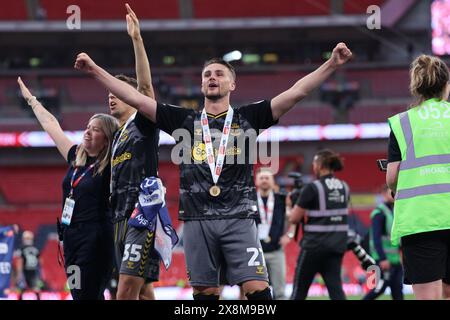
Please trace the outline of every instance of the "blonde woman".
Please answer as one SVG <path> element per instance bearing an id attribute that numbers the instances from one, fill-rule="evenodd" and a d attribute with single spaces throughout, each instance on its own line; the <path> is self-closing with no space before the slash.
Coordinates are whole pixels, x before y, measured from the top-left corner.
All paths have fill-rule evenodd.
<path id="1" fill-rule="evenodd" d="M 112 138 L 118 127 L 117 119 L 105 114 L 95 114 L 89 121 L 84 133 L 82 142 L 78 145 L 74 144 L 64 133 L 55 117 L 43 107 L 41 103 L 33 96 L 19 77 L 18 82 L 23 96 L 30 106 L 39 122 L 55 143 L 60 153 L 70 166 L 63 181 L 63 211 L 62 218 L 65 267 L 72 296 L 74 300 L 102 300 L 105 287 L 111 275 L 114 255 L 113 238 L 109 201 L 110 163 Z"/>
<path id="2" fill-rule="evenodd" d="M 387 176 L 387 184 L 395 193 L 394 219 L 390 238 L 395 246 L 401 242 L 405 275 L 405 283 L 411 284 L 417 300 L 450 298 L 450 160 L 450 105 L 447 101 L 450 89 L 450 74 L 446 64 L 441 59 L 427 55 L 421 55 L 412 62 L 410 73 L 410 91 L 416 101 L 408 111 L 398 114 L 388 119 L 392 131 L 389 142 Z"/>

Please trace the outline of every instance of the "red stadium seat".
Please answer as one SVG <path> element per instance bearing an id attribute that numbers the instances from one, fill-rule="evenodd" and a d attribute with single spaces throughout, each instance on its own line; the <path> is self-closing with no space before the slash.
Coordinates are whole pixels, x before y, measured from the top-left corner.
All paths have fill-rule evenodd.
<path id="1" fill-rule="evenodd" d="M 8 203 L 17 205 L 34 204 L 53 204 L 60 203 L 62 199 L 61 183 L 67 168 L 61 167 L 2 167 L 0 170 L 0 191 L 4 196 Z"/>
<path id="2" fill-rule="evenodd" d="M 42 6 L 47 12 L 47 18 L 50 20 L 65 20 L 70 16 L 66 12 L 69 5 L 76 4 L 80 7 L 81 13 L 81 18 L 87 20 L 121 20 L 125 21 L 126 10 L 124 4 L 125 2 L 120 0 L 103 0 L 99 1 L 81 0 L 76 1 L 68 0 L 61 0 L 57 1 L 49 0 L 40 0 Z M 145 1 L 129 0 L 128 2 L 140 19 L 177 19 L 179 15 L 178 0 L 150 1 Z"/>
<path id="3" fill-rule="evenodd" d="M 360 0 L 356 1 L 352 0 L 344 0 L 344 13 L 347 14 L 366 14 L 367 8 L 372 5 L 377 5 L 381 7 L 386 1 L 384 0 Z"/>
<path id="4" fill-rule="evenodd" d="M 362 69 L 360 70 L 347 70 L 345 73 L 347 81 L 358 81 L 362 87 L 366 83 L 370 86 L 369 89 L 372 97 L 383 98 L 410 97 L 408 90 L 409 86 L 409 73 L 408 69 L 372 69 L 366 70 Z"/>
<path id="5" fill-rule="evenodd" d="M 0 21 L 3 20 L 27 20 L 28 18 L 27 10 L 26 5 L 26 1 L 20 0 L 16 1 L 11 1 L 6 4 L 7 3 L 2 3 L 2 7 L 0 11 Z"/>
<path id="6" fill-rule="evenodd" d="M 87 77 L 63 77 L 65 78 L 48 77 L 42 80 L 43 87 L 55 88 L 59 91 L 62 91 L 67 94 L 67 99 L 69 99 L 70 103 L 78 106 L 95 105 L 104 105 L 106 110 L 108 95 L 108 93 L 98 82 L 91 78 Z"/>
<path id="7" fill-rule="evenodd" d="M 303 1 L 282 0 L 274 1 L 262 1 L 254 0 L 250 1 L 230 0 L 227 1 L 226 5 L 221 5 L 219 11 L 216 5 L 204 0 L 193 0 L 193 10 L 196 18 L 226 18 L 249 17 L 268 17 L 291 16 L 325 15 L 330 14 L 330 7 L 329 0 Z"/>
<path id="8" fill-rule="evenodd" d="M 362 106 L 354 107 L 349 113 L 349 123 L 377 123 L 386 122 L 388 118 L 407 109 L 407 105 L 381 105 L 379 106 L 372 106 L 368 107 Z"/>

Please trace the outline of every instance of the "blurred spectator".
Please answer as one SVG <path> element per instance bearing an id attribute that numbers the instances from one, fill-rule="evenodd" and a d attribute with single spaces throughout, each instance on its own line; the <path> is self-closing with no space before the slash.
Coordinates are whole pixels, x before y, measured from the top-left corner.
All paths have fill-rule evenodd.
<path id="1" fill-rule="evenodd" d="M 19 257 L 17 267 L 17 273 L 18 287 L 24 290 L 29 290 L 34 291 L 39 299 L 39 293 L 42 287 L 42 282 L 40 273 L 40 269 L 42 262 L 40 255 L 40 251 L 34 244 L 34 236 L 33 232 L 29 231 L 24 231 L 22 235 L 22 246 L 17 251 L 15 256 Z"/>

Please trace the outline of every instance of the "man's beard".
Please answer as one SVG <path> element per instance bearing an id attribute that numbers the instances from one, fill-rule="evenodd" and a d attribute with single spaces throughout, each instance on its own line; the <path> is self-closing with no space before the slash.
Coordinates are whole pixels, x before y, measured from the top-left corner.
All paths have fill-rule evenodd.
<path id="1" fill-rule="evenodd" d="M 205 99 L 206 97 L 207 99 L 215 102 L 221 99 L 222 98 L 224 97 L 219 93 L 219 94 L 215 94 L 205 95 Z"/>

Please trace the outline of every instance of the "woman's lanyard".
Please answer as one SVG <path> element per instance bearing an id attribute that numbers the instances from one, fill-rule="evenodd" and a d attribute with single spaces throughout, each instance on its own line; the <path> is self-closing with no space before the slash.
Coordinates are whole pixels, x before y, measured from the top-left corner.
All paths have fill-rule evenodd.
<path id="1" fill-rule="evenodd" d="M 92 164 L 75 180 L 75 177 L 78 170 L 78 167 L 75 168 L 73 172 L 70 184 L 71 188 L 69 195 L 69 199 L 73 197 L 73 192 L 76 187 L 82 179 L 89 171 L 93 169 L 98 162 L 97 160 L 96 162 Z"/>

